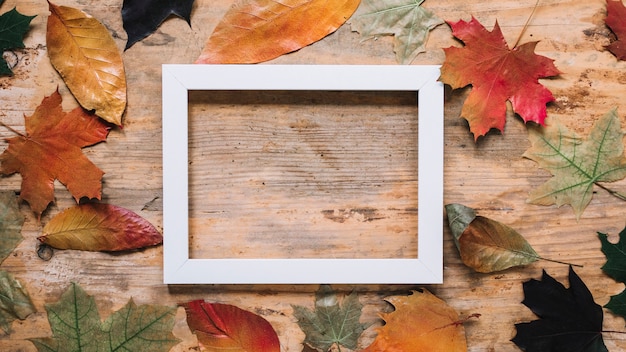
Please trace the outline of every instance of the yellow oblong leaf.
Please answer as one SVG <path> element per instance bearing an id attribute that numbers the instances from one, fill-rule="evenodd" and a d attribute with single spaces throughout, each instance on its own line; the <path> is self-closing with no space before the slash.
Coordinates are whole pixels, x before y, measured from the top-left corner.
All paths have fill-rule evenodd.
<path id="1" fill-rule="evenodd" d="M 235 4 L 224 16 L 208 40 L 201 54 L 196 63 L 201 64 L 256 63 L 270 60 L 285 54 L 298 50 L 323 38 L 337 29 L 353 14 L 361 0 L 243 0 Z"/>
<path id="2" fill-rule="evenodd" d="M 138 249 L 162 243 L 162 236 L 152 224 L 132 211 L 118 206 L 98 203 L 87 203 L 69 208 L 52 218 L 43 228 L 43 235 L 38 238 L 39 241 L 57 249 L 70 249 L 90 251 L 121 251 Z"/>
<path id="3" fill-rule="evenodd" d="M 49 2 L 49 8 L 52 14 L 48 17 L 46 38 L 48 53 L 52 64 L 59 73 L 79 104 L 88 110 L 94 110 L 95 114 L 107 121 L 120 126 L 126 106 L 126 80 L 123 62 L 120 52 L 106 27 L 96 19 L 77 9 L 64 6 L 58 6 Z"/>

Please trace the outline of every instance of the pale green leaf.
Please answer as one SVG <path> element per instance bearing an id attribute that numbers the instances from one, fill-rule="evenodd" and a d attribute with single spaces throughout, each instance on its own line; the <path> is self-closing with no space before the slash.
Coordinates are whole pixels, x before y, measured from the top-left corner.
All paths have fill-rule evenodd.
<path id="1" fill-rule="evenodd" d="M 174 326 L 175 320 L 176 308 L 164 306 L 150 305 L 137 306 L 132 299 L 121 309 L 110 316 L 104 324 L 104 330 L 110 343 L 108 351 L 168 351 L 179 342 L 171 332 Z"/>
<path id="2" fill-rule="evenodd" d="M 623 179 L 626 175 L 626 161 L 622 139 L 624 134 L 621 130 L 620 121 L 614 109 L 596 121 L 587 139 L 584 140 L 557 122 L 544 128 L 529 129 L 529 138 L 532 144 L 523 156 L 537 162 L 539 166 L 551 172 L 554 177 L 530 193 L 529 200 L 532 204 L 561 206 L 565 204 L 571 205 L 578 220 L 592 198 L 593 192 L 593 185 L 599 182 L 612 182 Z"/>
<path id="3" fill-rule="evenodd" d="M 25 318 L 36 311 L 25 288 L 10 274 L 5 271 L 0 271 L 0 327 L 7 333 L 11 331 L 11 323 L 17 319 L 24 320 Z"/>
<path id="4" fill-rule="evenodd" d="M 360 33 L 362 37 L 369 38 L 381 35 L 394 35 L 394 51 L 398 62 L 402 64 L 410 64 L 418 54 L 425 51 L 425 45 L 430 30 L 443 23 L 433 12 L 421 6 L 424 0 L 363 0 L 351 24 L 352 30 Z"/>
<path id="5" fill-rule="evenodd" d="M 24 222 L 24 217 L 20 212 L 15 193 L 11 191 L 0 191 L 0 263 L 6 259 L 7 257 L 22 240 L 21 230 Z"/>
<path id="6" fill-rule="evenodd" d="M 54 337 L 31 339 L 39 351 L 65 351 L 69 352 L 88 351 L 105 351 L 104 346 L 105 338 L 101 328 L 101 324 L 94 297 L 88 295 L 79 285 L 72 283 L 68 289 L 64 292 L 58 302 L 45 305 L 52 332 Z"/>
<path id="7" fill-rule="evenodd" d="M 99 352 L 122 351 L 144 351 L 165 352 L 178 342 L 171 333 L 174 323 L 175 308 L 145 305 L 137 307 L 132 300 L 119 311 L 112 314 L 106 322 L 102 323 L 93 297 L 88 295 L 79 285 L 74 283 L 65 291 L 57 303 L 46 305 L 53 337 L 31 339 L 39 351 L 68 352 Z"/>
<path id="8" fill-rule="evenodd" d="M 322 286 L 316 295 L 316 302 L 314 311 L 301 306 L 293 306 L 295 316 L 301 329 L 305 332 L 306 336 L 304 342 L 314 348 L 327 351 L 334 345 L 346 347 L 353 350 L 357 348 L 357 341 L 361 334 L 365 330 L 366 325 L 359 322 L 361 316 L 362 306 L 356 294 L 352 293 L 344 298 L 340 304 L 336 296 L 327 286 Z"/>

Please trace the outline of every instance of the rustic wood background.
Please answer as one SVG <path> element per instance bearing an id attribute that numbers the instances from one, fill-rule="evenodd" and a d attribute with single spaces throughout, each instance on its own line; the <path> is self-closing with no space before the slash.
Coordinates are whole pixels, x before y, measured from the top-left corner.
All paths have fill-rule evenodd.
<path id="1" fill-rule="evenodd" d="M 192 132 L 192 183 L 198 186 L 190 201 L 197 211 L 192 220 L 191 256 L 204 257 L 215 251 L 246 256 L 278 256 L 295 249 L 294 256 L 329 255 L 321 249 L 332 248 L 332 256 L 411 256 L 414 236 L 410 229 L 416 224 L 415 180 L 408 171 L 416 164 L 415 144 L 407 134 L 418 127 L 410 117 L 410 98 L 401 94 L 377 95 L 295 97 L 288 93 L 262 99 L 250 95 L 242 106 L 229 94 L 208 101 L 204 94 L 191 95 L 192 126 L 204 126 Z M 529 146 L 525 124 L 511 113 L 504 133 L 491 133 L 475 143 L 459 113 L 469 89 L 447 92 L 445 106 L 445 203 L 463 203 L 518 230 L 542 256 L 585 266 L 576 270 L 601 305 L 625 288 L 600 271 L 605 260 L 596 232 L 608 233 L 613 241 L 626 223 L 622 202 L 599 188 L 579 222 L 570 207 L 543 207 L 525 203 L 529 191 L 547 180 L 550 174 L 520 156 Z M 198 299 L 233 304 L 264 316 L 278 332 L 283 351 L 301 351 L 304 336 L 293 317 L 291 305 L 313 306 L 316 285 L 219 285 L 169 286 L 162 284 L 162 247 L 121 255 L 58 250 L 49 262 L 38 259 L 36 238 L 49 218 L 75 203 L 63 186 L 57 183 L 56 202 L 38 222 L 25 204 L 21 208 L 27 219 L 23 229 L 24 240 L 0 268 L 12 273 L 26 286 L 39 312 L 13 324 L 12 334 L 0 336 L 1 351 L 35 351 L 28 339 L 51 334 L 43 304 L 56 301 L 72 281 L 94 296 L 103 319 L 133 298 L 138 304 L 169 304 Z M 134 210 L 160 228 L 162 223 L 161 100 L 161 63 L 193 63 L 211 32 L 233 1 L 195 0 L 191 29 L 182 19 L 170 18 L 153 34 L 123 53 L 128 83 L 128 105 L 123 128 L 112 130 L 106 142 L 83 150 L 104 172 L 102 201 Z M 605 0 L 541 0 L 521 41 L 539 41 L 536 53 L 552 58 L 563 73 L 558 78 L 541 80 L 557 98 L 548 108 L 549 119 L 557 119 L 584 135 L 596 119 L 616 106 L 626 123 L 623 97 L 626 92 L 626 65 L 604 49 L 611 36 L 604 24 Z M 494 274 L 477 274 L 462 265 L 446 225 L 444 237 L 444 284 L 426 287 L 465 316 L 478 312 L 482 316 L 465 324 L 469 351 L 518 351 L 509 340 L 515 335 L 514 323 L 536 319 L 523 304 L 522 281 L 541 278 L 542 269 L 567 284 L 567 266 L 544 261 Z M 46 1 L 5 1 L 0 13 L 15 7 L 26 15 L 37 15 L 25 40 L 26 48 L 5 54 L 15 64 L 15 76 L 0 78 L 0 118 L 6 124 L 23 131 L 23 114 L 30 115 L 45 96 L 60 88 L 66 110 L 77 105 L 47 58 L 45 32 L 48 11 Z M 347 24 L 318 43 L 270 62 L 286 64 L 395 64 L 391 37 L 363 41 Z M 515 42 L 535 4 L 535 0 L 466 1 L 462 0 L 427 0 L 423 5 L 447 21 L 476 18 L 490 30 L 497 19 L 509 44 Z M 391 309 L 381 299 L 389 294 L 403 294 L 420 286 L 336 286 L 342 292 L 357 290 L 365 307 L 362 322 L 375 322 L 359 342 L 363 348 L 374 338 L 378 312 Z M 105 23 L 122 49 L 126 39 L 121 20 L 121 0 L 59 0 L 55 3 L 80 8 Z M 420 54 L 413 64 L 442 64 L 445 58 L 442 48 L 457 45 L 447 24 L 432 30 L 426 53 Z M 174 334 L 182 340 L 172 351 L 197 351 L 197 341 L 186 325 L 184 312 L 179 308 Z M 359 106 L 376 99 L 376 111 L 392 120 L 354 119 Z M 626 350 L 626 338 L 620 334 L 604 334 L 609 351 Z M 605 311 L 605 329 L 626 331 L 623 319 Z M 0 189 L 19 191 L 20 176 L 2 177 Z M 7 147 L 4 140 L 13 134 L 0 127 L 0 151 Z M 347 236 L 363 234 L 359 239 L 327 236 L 329 230 Z M 626 192 L 626 181 L 610 185 Z M 319 239 L 312 243 L 303 243 L 309 234 Z M 289 111 L 296 104 L 306 112 Z M 398 135 L 387 141 L 381 133 Z M 291 234 L 291 242 L 276 241 Z M 336 111 L 345 111 L 345 118 L 337 118 Z M 209 186 L 218 180 L 224 187 Z M 302 229 L 303 222 L 316 225 Z M 197 143 L 209 149 L 193 148 Z"/>

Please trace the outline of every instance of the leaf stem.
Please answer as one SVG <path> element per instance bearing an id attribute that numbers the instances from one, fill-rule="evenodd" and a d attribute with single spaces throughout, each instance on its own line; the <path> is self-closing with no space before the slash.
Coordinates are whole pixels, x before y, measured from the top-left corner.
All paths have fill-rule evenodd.
<path id="1" fill-rule="evenodd" d="M 605 333 L 618 334 L 626 334 L 626 331 L 607 330 L 602 330 L 601 333 Z"/>
<path id="2" fill-rule="evenodd" d="M 4 122 L 0 121 L 0 125 L 6 128 L 10 131 L 22 137 L 27 137 L 24 134 L 5 124 Z"/>
<path id="3" fill-rule="evenodd" d="M 513 49 L 517 47 L 531 20 L 538 6 L 539 0 L 536 0 L 536 1 L 531 13 L 527 19 L 515 43 L 513 47 Z"/>
<path id="4" fill-rule="evenodd" d="M 546 258 L 538 256 L 537 258 L 541 260 L 542 260 L 555 263 L 567 265 L 577 267 L 583 267 L 583 265 L 578 264 L 574 264 L 562 261 Z"/>
<path id="5" fill-rule="evenodd" d="M 624 201 L 626 201 L 626 195 L 623 194 L 617 191 L 612 190 L 601 184 L 597 182 L 594 184 L 608 192 L 610 194 Z"/>

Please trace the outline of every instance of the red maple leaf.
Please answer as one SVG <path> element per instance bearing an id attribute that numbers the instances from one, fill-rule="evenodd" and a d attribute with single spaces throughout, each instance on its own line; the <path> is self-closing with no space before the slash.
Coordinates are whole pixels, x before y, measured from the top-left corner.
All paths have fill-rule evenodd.
<path id="1" fill-rule="evenodd" d="M 492 128 L 503 131 L 506 118 L 506 100 L 510 101 L 514 110 L 525 122 L 533 121 L 543 125 L 546 115 L 546 104 L 555 100 L 550 91 L 538 82 L 539 78 L 555 76 L 561 72 L 553 65 L 553 60 L 533 53 L 537 42 L 531 42 L 509 49 L 497 22 L 490 33 L 473 17 L 470 23 L 462 20 L 455 23 L 448 22 L 452 30 L 452 34 L 466 45 L 462 48 L 454 47 L 445 48 L 446 59 L 441 68 L 440 80 L 455 89 L 464 87 L 471 84 L 473 88 L 462 108 L 461 116 L 469 122 L 470 130 L 476 139 L 485 134 Z"/>
<path id="2" fill-rule="evenodd" d="M 620 60 L 626 60 L 626 21 L 624 20 L 626 17 L 626 7 L 622 4 L 621 0 L 614 1 L 608 0 L 607 3 L 607 16 L 605 20 L 606 25 L 609 27 L 616 36 L 617 40 L 608 45 L 607 49 L 612 53 Z"/>
<path id="3" fill-rule="evenodd" d="M 25 116 L 25 124 L 26 134 L 8 139 L 9 146 L 0 156 L 0 174 L 9 175 L 15 173 L 21 173 L 22 181 L 20 197 L 28 202 L 33 211 L 39 216 L 54 199 L 54 180 L 57 179 L 66 186 L 77 201 L 83 197 L 100 199 L 101 193 L 101 179 L 104 173 L 83 154 L 80 149 L 106 140 L 109 128 L 101 119 L 79 107 L 68 113 L 63 112 L 61 105 L 62 98 L 57 90 L 50 97 L 45 97 L 32 116 Z"/>

